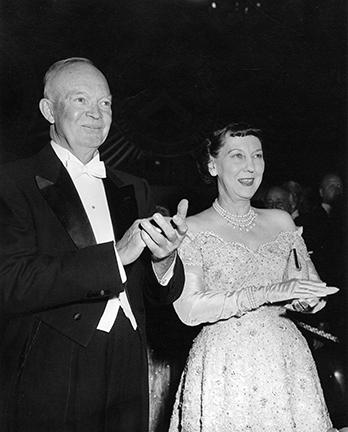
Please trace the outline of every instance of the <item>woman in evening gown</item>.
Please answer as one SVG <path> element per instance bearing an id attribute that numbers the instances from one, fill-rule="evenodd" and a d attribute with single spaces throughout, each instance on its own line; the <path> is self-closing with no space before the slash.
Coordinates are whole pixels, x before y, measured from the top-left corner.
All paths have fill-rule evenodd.
<path id="1" fill-rule="evenodd" d="M 299 312 L 315 313 L 325 306 L 325 297 L 338 291 L 320 280 L 310 259 L 300 231 L 287 213 L 280 210 L 256 209 L 251 206 L 250 201 L 261 182 L 264 170 L 261 131 L 242 124 L 230 124 L 212 135 L 207 141 L 202 166 L 210 177 L 217 181 L 218 195 L 211 208 L 188 218 L 188 233 L 179 251 L 184 264 L 186 281 L 182 295 L 174 304 L 177 314 L 184 323 L 190 326 L 205 324 L 193 343 L 180 383 L 171 419 L 169 432 L 325 432 L 332 426 L 315 365 L 306 341 L 293 323 L 286 315 L 287 308 Z"/>

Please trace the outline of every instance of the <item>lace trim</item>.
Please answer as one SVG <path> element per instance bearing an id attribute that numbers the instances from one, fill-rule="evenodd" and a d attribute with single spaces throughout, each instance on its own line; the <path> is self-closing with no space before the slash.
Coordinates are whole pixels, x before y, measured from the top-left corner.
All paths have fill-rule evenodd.
<path id="1" fill-rule="evenodd" d="M 218 234 L 208 230 L 204 231 L 201 231 L 194 234 L 189 231 L 186 235 L 191 241 L 196 240 L 200 236 L 212 236 L 218 239 L 222 242 L 226 244 L 230 244 L 240 246 L 245 249 L 253 253 L 257 253 L 263 248 L 273 244 L 279 242 L 282 237 L 295 237 L 302 238 L 300 230 L 292 231 L 282 231 L 277 234 L 275 238 L 266 242 L 260 243 L 256 249 L 252 249 L 246 245 L 244 243 L 232 240 L 231 241 L 224 239 Z M 185 243 L 188 244 L 190 243 Z"/>

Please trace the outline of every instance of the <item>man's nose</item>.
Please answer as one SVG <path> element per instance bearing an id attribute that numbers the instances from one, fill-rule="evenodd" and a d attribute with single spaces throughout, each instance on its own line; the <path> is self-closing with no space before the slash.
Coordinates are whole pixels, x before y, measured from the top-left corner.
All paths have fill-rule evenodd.
<path id="1" fill-rule="evenodd" d="M 88 109 L 87 114 L 88 115 L 96 119 L 102 118 L 101 117 L 101 112 L 99 108 L 98 104 L 91 104 Z"/>

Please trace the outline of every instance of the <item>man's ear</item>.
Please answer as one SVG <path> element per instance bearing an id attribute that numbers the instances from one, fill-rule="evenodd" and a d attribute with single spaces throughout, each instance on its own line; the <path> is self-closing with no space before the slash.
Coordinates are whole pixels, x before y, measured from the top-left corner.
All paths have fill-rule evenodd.
<path id="1" fill-rule="evenodd" d="M 39 105 L 40 110 L 42 114 L 45 118 L 48 121 L 52 124 L 54 124 L 55 123 L 53 111 L 53 102 L 46 98 L 44 98 L 40 100 Z"/>
<path id="2" fill-rule="evenodd" d="M 210 160 L 208 164 L 208 168 L 210 175 L 214 177 L 217 176 L 217 173 L 214 159 L 211 157 L 210 156 Z"/>

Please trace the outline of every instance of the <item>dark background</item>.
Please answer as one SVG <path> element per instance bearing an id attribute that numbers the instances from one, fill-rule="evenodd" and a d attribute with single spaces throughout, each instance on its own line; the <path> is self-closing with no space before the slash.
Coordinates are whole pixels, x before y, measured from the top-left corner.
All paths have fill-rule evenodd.
<path id="1" fill-rule="evenodd" d="M 48 127 L 38 110 L 38 102 L 42 93 L 42 77 L 53 61 L 72 56 L 89 57 L 107 75 L 114 97 L 114 120 L 109 137 L 103 147 L 104 156 L 111 164 L 146 177 L 157 190 L 159 200 L 167 204 L 161 197 L 179 189 L 181 194 L 195 195 L 195 187 L 200 186 L 192 154 L 208 132 L 227 121 L 244 119 L 258 124 L 266 130 L 266 182 L 271 183 L 294 179 L 309 185 L 314 184 L 324 171 L 335 170 L 344 175 L 346 163 L 347 116 L 347 11 L 345 0 L 218 0 L 214 2 L 197 0 L 1 0 L 0 54 L 1 58 L 0 83 L 0 160 L 4 162 L 36 152 L 47 140 Z"/>
<path id="2" fill-rule="evenodd" d="M 42 93 L 42 79 L 49 66 L 55 61 L 72 56 L 88 57 L 106 74 L 114 97 L 114 118 L 109 137 L 102 147 L 103 156 L 111 165 L 147 178 L 152 186 L 158 203 L 163 204 L 173 211 L 179 198 L 189 197 L 191 214 L 206 206 L 215 192 L 201 183 L 195 167 L 194 153 L 208 132 L 229 121 L 246 120 L 262 127 L 266 131 L 265 148 L 266 166 L 265 185 L 294 179 L 306 186 L 315 187 L 321 175 L 328 171 L 336 171 L 347 181 L 347 4 L 345 0 L 185 0 L 0 0 L 0 163 L 27 156 L 39 150 L 48 140 L 48 126 L 37 109 Z M 177 338 L 182 346 L 186 340 L 188 347 L 194 334 L 185 327 Z M 159 315 L 161 328 L 171 317 L 166 310 L 164 315 Z M 161 334 L 155 334 L 154 340 L 161 342 Z M 168 339 L 163 342 L 168 352 Z M 174 350 L 179 344 L 171 343 Z"/>

